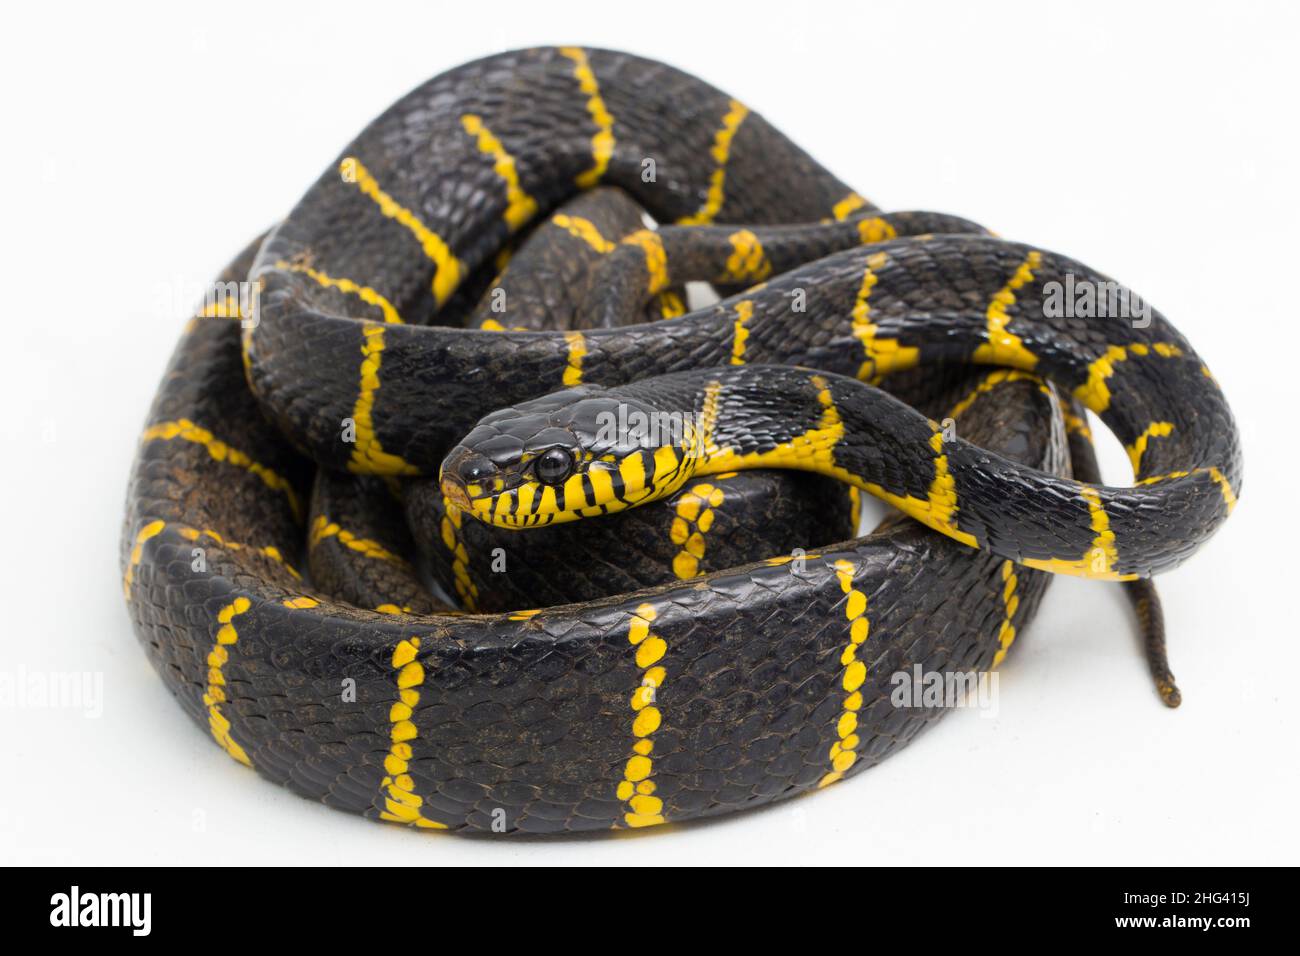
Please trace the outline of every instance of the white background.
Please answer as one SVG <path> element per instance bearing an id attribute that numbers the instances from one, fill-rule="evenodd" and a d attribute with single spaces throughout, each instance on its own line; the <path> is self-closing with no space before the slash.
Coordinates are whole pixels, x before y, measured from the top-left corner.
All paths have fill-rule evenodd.
<path id="1" fill-rule="evenodd" d="M 0 860 L 111 864 L 149 862 L 483 863 L 847 862 L 883 864 L 1297 862 L 1296 627 L 1295 297 L 1297 13 L 1283 4 L 914 4 L 500 3 L 348 3 L 150 4 L 131 13 L 114 4 L 21 4 L 7 10 L 2 81 L 4 375 L 1 672 L 91 671 L 104 675 L 103 715 L 9 707 L 0 710 Z M 1190 564 L 1160 579 L 1183 708 L 1167 712 L 1152 691 L 1127 608 L 1116 586 L 1060 579 L 1002 670 L 997 717 L 960 710 L 901 754 L 850 782 L 763 811 L 617 838 L 539 841 L 433 836 L 365 822 L 294 797 L 235 764 L 173 703 L 134 639 L 121 598 L 117 539 L 126 474 L 150 399 L 197 289 L 249 238 L 278 218 L 371 116 L 425 78 L 485 53 L 550 42 L 620 47 L 669 61 L 729 90 L 883 207 L 958 212 L 1012 237 L 1068 253 L 1130 284 L 1186 332 L 1227 390 L 1245 439 L 1246 480 L 1239 509 Z M 1128 463 L 1114 441 L 1105 446 L 1107 477 L 1126 482 Z"/>

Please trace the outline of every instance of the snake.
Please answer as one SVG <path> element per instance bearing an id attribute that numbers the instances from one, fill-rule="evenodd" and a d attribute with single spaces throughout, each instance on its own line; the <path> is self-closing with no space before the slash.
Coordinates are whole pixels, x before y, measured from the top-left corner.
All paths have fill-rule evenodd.
<path id="1" fill-rule="evenodd" d="M 1165 317 L 1060 308 L 1053 287 L 1129 290 L 1087 265 L 943 213 L 882 211 L 738 100 L 679 69 L 626 52 L 550 46 L 493 55 L 448 71 L 410 92 L 360 132 L 279 223 L 234 257 L 186 325 L 148 415 L 129 482 L 121 545 L 122 588 L 140 645 L 180 706 L 235 761 L 307 798 L 374 820 L 421 830 L 529 834 L 639 828 L 739 811 L 837 784 L 896 753 L 950 708 L 899 705 L 892 695 L 898 673 L 986 673 L 1002 663 L 1057 573 L 1125 583 L 1162 699 L 1177 703 L 1152 576 L 1184 562 L 1229 516 L 1242 486 L 1241 442 L 1225 397 L 1206 364 Z M 1103 485 L 1093 452 L 1090 413 L 1120 438 L 1135 468 L 1132 486 Z M 894 506 L 875 531 L 858 535 L 863 494 Z"/>

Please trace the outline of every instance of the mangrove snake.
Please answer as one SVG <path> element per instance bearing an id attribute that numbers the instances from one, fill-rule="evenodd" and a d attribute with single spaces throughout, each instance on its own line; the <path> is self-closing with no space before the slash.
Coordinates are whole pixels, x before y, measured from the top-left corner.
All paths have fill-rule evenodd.
<path id="1" fill-rule="evenodd" d="M 641 826 L 746 808 L 838 781 L 886 758 L 944 711 L 892 704 L 891 674 L 995 667 L 1034 612 L 1052 571 L 1130 582 L 1164 698 L 1176 704 L 1149 575 L 1178 565 L 1230 512 L 1242 480 L 1236 428 L 1214 378 L 1166 319 L 1068 318 L 1045 306 L 1051 282 L 1110 283 L 1067 257 L 1006 240 L 951 215 L 880 212 L 736 100 L 668 66 L 620 53 L 562 47 L 499 54 L 428 81 L 371 123 L 278 226 L 234 261 L 183 336 L 151 411 L 129 488 L 123 544 L 124 589 L 140 640 L 177 699 L 231 756 L 296 791 L 341 809 L 416 827 L 537 833 Z M 1128 447 L 1138 476 L 1133 488 L 1099 485 L 1083 409 L 1097 413 Z M 905 512 L 855 540 L 860 490 Z M 683 315 L 685 282 L 713 282 L 728 298 Z M 672 425 L 658 439 L 632 422 Z M 429 574 L 458 605 L 434 597 Z"/>

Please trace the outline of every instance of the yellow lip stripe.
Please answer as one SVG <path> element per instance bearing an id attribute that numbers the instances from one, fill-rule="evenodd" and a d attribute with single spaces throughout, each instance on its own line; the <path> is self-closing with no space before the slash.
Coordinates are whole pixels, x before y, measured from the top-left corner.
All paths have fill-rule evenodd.
<path id="1" fill-rule="evenodd" d="M 857 657 L 858 651 L 869 635 L 869 621 L 866 614 L 868 601 L 865 593 L 853 587 L 854 568 L 851 562 L 841 559 L 833 563 L 841 589 L 846 596 L 845 614 L 849 624 L 849 639 L 839 659 L 842 666 L 841 686 L 846 695 L 836 727 L 837 739 L 831 746 L 828 756 L 832 769 L 820 779 L 818 786 L 825 787 L 841 779 L 857 760 L 856 748 L 861 741 L 857 733 L 858 713 L 864 703 L 860 689 L 867 676 L 866 664 Z"/>
<path id="2" fill-rule="evenodd" d="M 710 152 L 716 166 L 711 174 L 710 183 L 704 204 L 695 213 L 678 219 L 678 225 L 706 225 L 711 223 L 722 207 L 725 197 L 725 177 L 733 139 L 740 126 L 749 114 L 749 109 L 733 98 L 714 138 L 714 143 Z"/>
<path id="3" fill-rule="evenodd" d="M 413 720 L 414 710 L 420 699 L 419 688 L 423 685 L 425 676 L 423 667 L 416 659 L 420 643 L 419 637 L 398 641 L 390 661 L 397 674 L 398 699 L 390 708 L 390 750 L 384 761 L 386 775 L 379 786 L 386 791 L 385 808 L 379 815 L 383 820 L 434 829 L 447 829 L 446 825 L 424 817 L 421 808 L 424 801 L 414 791 L 415 784 L 408 771 L 412 753 L 411 741 L 419 735 Z"/>
<path id="4" fill-rule="evenodd" d="M 877 338 L 878 327 L 871 321 L 870 295 L 878 281 L 877 271 L 883 267 L 889 258 L 885 252 L 877 252 L 867 257 L 862 281 L 851 316 L 852 322 L 852 334 L 862 343 L 865 359 L 858 371 L 857 378 L 864 381 L 870 378 L 875 381 L 889 373 L 913 367 L 919 359 L 919 349 L 901 346 L 896 339 Z"/>
<path id="5" fill-rule="evenodd" d="M 397 564 L 405 564 L 404 559 L 382 547 L 379 543 L 369 539 L 359 538 L 336 523 L 330 521 L 325 515 L 317 515 L 309 536 L 309 548 L 314 548 L 326 539 L 336 537 L 340 543 L 352 550 L 359 552 L 365 557 Z"/>
<path id="6" fill-rule="evenodd" d="M 1034 279 L 1034 271 L 1041 266 L 1042 254 L 1038 251 L 1030 251 L 1007 284 L 993 296 L 987 309 L 987 343 L 978 347 L 973 354 L 974 361 L 987 364 L 1004 365 L 1032 371 L 1039 359 L 1025 348 L 1020 338 L 1006 329 L 1011 319 L 1007 309 L 1016 302 L 1016 292 Z"/>
<path id="7" fill-rule="evenodd" d="M 575 181 L 580 188 L 591 188 L 599 182 L 607 170 L 614 147 L 613 120 L 600 93 L 598 82 L 590 65 L 586 51 L 577 47 L 562 47 L 559 52 L 575 64 L 573 72 L 581 90 L 588 98 L 587 109 L 597 130 L 592 139 L 593 167 L 578 176 Z"/>
<path id="8" fill-rule="evenodd" d="M 747 339 L 749 335 L 748 324 L 753 315 L 754 305 L 752 301 L 746 300 L 737 303 L 734 309 L 735 315 L 732 355 L 730 361 L 731 365 L 743 365 Z"/>
<path id="9" fill-rule="evenodd" d="M 1087 380 L 1075 390 L 1075 396 L 1090 410 L 1099 415 L 1109 407 L 1111 396 L 1107 381 L 1115 372 L 1114 366 L 1132 356 L 1146 357 L 1153 354 L 1163 358 L 1182 357 L 1182 349 L 1170 343 L 1161 342 L 1148 346 L 1142 343 L 1135 343 L 1127 346 L 1113 345 L 1108 347 L 1103 354 L 1089 365 Z"/>
<path id="10" fill-rule="evenodd" d="M 515 160 L 505 149 L 501 142 L 488 130 L 478 115 L 466 114 L 461 117 L 462 126 L 469 135 L 475 137 L 478 149 L 494 159 L 494 170 L 506 184 L 508 205 L 503 217 L 512 233 L 527 223 L 537 213 L 537 203 L 521 188 Z"/>
<path id="11" fill-rule="evenodd" d="M 632 731 L 635 738 L 632 755 L 626 762 L 623 779 L 615 790 L 618 799 L 629 804 L 623 820 L 630 827 L 638 828 L 664 823 L 663 801 L 654 795 L 656 786 L 653 780 L 652 736 L 661 724 L 662 716 L 657 704 L 657 692 L 666 677 L 666 670 L 659 663 L 667 652 L 667 646 L 663 638 L 650 632 L 650 628 L 657 615 L 655 607 L 647 603 L 639 606 L 631 618 L 628 634 L 629 643 L 636 649 L 635 660 L 642 673 L 641 684 L 631 697 L 631 708 L 635 715 Z"/>
<path id="12" fill-rule="evenodd" d="M 247 549 L 253 551 L 273 560 L 279 564 L 294 578 L 301 580 L 301 574 L 286 561 L 279 549 L 273 546 L 250 546 L 227 539 L 215 530 L 207 528 L 199 529 L 188 527 L 179 528 L 179 535 L 193 543 L 203 537 L 210 538 L 223 548 L 234 551 Z"/>
<path id="13" fill-rule="evenodd" d="M 553 225 L 566 231 L 575 237 L 585 242 L 598 253 L 606 254 L 616 248 L 617 244 L 605 238 L 591 221 L 585 218 L 560 213 L 553 216 L 549 221 Z"/>
<path id="14" fill-rule="evenodd" d="M 365 303 L 379 308 L 385 322 L 391 324 L 404 324 L 396 309 L 388 299 L 372 288 L 358 284 L 349 279 L 332 277 L 316 269 L 303 265 L 298 265 L 281 260 L 276 262 L 275 268 L 306 275 L 323 287 L 334 289 L 347 294 L 355 295 Z"/>
<path id="15" fill-rule="evenodd" d="M 1172 433 L 1174 426 L 1171 422 L 1152 422 L 1132 444 L 1126 447 L 1135 476 L 1139 472 L 1142 457 L 1149 444 L 1149 440 L 1154 437 L 1166 437 Z"/>
<path id="16" fill-rule="evenodd" d="M 772 267 L 757 236 L 751 230 L 741 229 L 728 236 L 733 250 L 726 264 L 728 279 L 738 282 L 749 281 L 762 281 L 770 275 Z"/>
<path id="17" fill-rule="evenodd" d="M 373 420 L 373 410 L 376 393 L 380 387 L 380 371 L 384 346 L 384 326 L 376 323 L 365 323 L 362 329 L 362 341 L 359 391 L 352 416 L 355 428 L 355 442 L 348 468 L 353 472 L 392 475 L 418 475 L 418 469 L 397 456 L 384 451 L 376 433 Z"/>
<path id="18" fill-rule="evenodd" d="M 267 487 L 284 494 L 296 519 L 301 521 L 302 515 L 300 503 L 290 483 L 280 475 L 251 459 L 248 455 L 218 439 L 208 430 L 187 419 L 179 419 L 157 423 L 147 428 L 142 436 L 141 442 L 180 440 L 192 442 L 203 446 L 214 460 L 227 463 L 256 475 Z"/>
<path id="19" fill-rule="evenodd" d="M 562 377 L 563 384 L 567 387 L 573 387 L 582 383 L 582 360 L 587 353 L 586 340 L 582 333 L 577 331 L 565 333 L 568 350 L 567 364 Z"/>
<path id="20" fill-rule="evenodd" d="M 1012 621 L 1019 605 L 1019 598 L 1016 592 L 1018 581 L 1015 571 L 1015 564 L 1008 559 L 1002 564 L 1001 573 L 1004 584 L 1003 594 L 1004 618 L 999 631 L 999 648 L 995 655 L 991 665 L 994 670 L 1002 664 L 1016 636 L 1016 629 Z"/>
<path id="21" fill-rule="evenodd" d="M 859 221 L 858 226 L 860 241 L 864 244 L 869 244 L 889 240 L 897 237 L 897 232 L 893 225 L 879 217 L 869 217 Z"/>
<path id="22" fill-rule="evenodd" d="M 251 766 L 251 762 L 244 750 L 231 736 L 231 725 L 228 719 L 221 711 L 221 705 L 227 701 L 226 690 L 226 681 L 223 669 L 229 658 L 229 649 L 237 643 L 238 637 L 233 621 L 235 617 L 248 611 L 251 605 L 249 599 L 241 596 L 218 611 L 217 620 L 220 625 L 212 648 L 207 657 L 208 672 L 206 689 L 202 699 L 208 709 L 210 730 L 217 743 L 233 758 L 247 766 Z"/>
<path id="23" fill-rule="evenodd" d="M 414 213 L 397 202 L 383 190 L 368 169 L 355 157 L 346 157 L 339 165 L 345 181 L 354 182 L 363 194 L 375 202 L 384 216 L 393 219 L 412 233 L 419 242 L 426 256 L 437 265 L 437 269 L 432 281 L 432 290 L 436 303 L 441 307 L 461 283 L 465 267 L 452 252 L 446 241 L 425 226 Z"/>
<path id="24" fill-rule="evenodd" d="M 165 522 L 157 519 L 144 525 L 138 533 L 128 560 L 128 565 L 124 577 L 123 586 L 125 598 L 129 601 L 131 597 L 131 586 L 133 582 L 135 569 L 142 559 L 144 546 L 147 541 L 156 536 L 165 528 Z"/>
<path id="25" fill-rule="evenodd" d="M 693 486 L 680 497 L 676 506 L 674 518 L 670 528 L 670 540 L 682 549 L 674 558 L 672 566 L 675 576 L 682 580 L 694 577 L 699 573 L 699 563 L 705 552 L 704 536 L 710 529 L 715 517 L 715 509 L 721 506 L 725 498 L 724 489 L 707 482 L 702 482 Z M 716 480 L 722 480 L 736 475 L 732 472 L 718 475 Z"/>
<path id="26" fill-rule="evenodd" d="M 463 513 L 450 499 L 444 496 L 443 501 L 444 514 L 440 525 L 441 537 L 444 545 L 452 555 L 453 585 L 464 609 L 471 612 L 477 609 L 477 589 L 469 575 L 469 558 L 461 533 Z"/>

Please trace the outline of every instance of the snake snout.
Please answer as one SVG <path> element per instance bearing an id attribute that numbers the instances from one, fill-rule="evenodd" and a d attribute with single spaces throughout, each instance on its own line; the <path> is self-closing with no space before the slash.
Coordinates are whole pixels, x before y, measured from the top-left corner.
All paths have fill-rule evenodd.
<path id="1" fill-rule="evenodd" d="M 453 503 L 462 508 L 469 509 L 472 498 L 482 496 L 490 482 L 500 474 L 496 464 L 486 457 L 463 447 L 458 447 L 452 451 L 444 461 L 440 471 L 440 487 L 444 495 Z"/>

